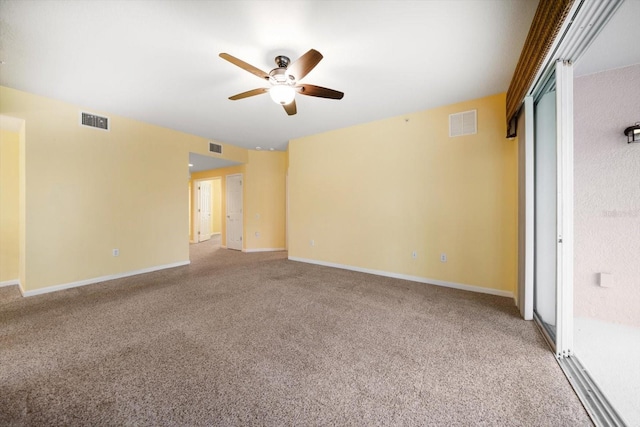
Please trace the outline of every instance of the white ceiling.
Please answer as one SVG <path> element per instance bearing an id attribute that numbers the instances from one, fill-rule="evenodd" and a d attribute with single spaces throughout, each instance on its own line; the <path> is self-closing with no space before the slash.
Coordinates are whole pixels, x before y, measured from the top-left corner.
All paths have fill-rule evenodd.
<path id="1" fill-rule="evenodd" d="M 0 1 L 0 84 L 69 102 L 94 111 L 124 116 L 247 148 L 284 149 L 290 139 L 506 91 L 537 6 L 537 0 L 383 1 Z M 311 48 L 319 49 L 325 59 L 302 81 L 343 91 L 346 97 L 340 101 L 297 96 L 298 114 L 290 117 L 266 95 L 235 101 L 226 99 L 233 94 L 264 86 L 260 79 L 218 57 L 224 51 L 268 72 L 276 55 L 285 54 L 293 60 Z"/>
<path id="2" fill-rule="evenodd" d="M 640 0 L 625 0 L 581 58 L 576 61 L 574 72 L 574 76 L 581 76 L 640 63 L 640 25 L 638 21 L 640 17 Z"/>
<path id="3" fill-rule="evenodd" d="M 195 153 L 189 153 L 189 173 L 212 170 L 225 167 L 228 167 L 240 164 L 241 163 L 233 161 L 217 158 L 211 157 Z"/>

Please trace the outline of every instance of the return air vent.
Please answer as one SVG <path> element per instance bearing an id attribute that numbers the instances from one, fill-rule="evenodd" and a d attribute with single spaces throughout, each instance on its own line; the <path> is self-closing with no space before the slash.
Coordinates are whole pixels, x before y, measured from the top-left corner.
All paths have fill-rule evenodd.
<path id="1" fill-rule="evenodd" d="M 223 154 L 222 153 L 222 145 L 210 142 L 209 145 L 209 151 L 213 153 Z"/>
<path id="2" fill-rule="evenodd" d="M 472 110 L 464 112 L 449 115 L 449 136 L 452 137 L 475 134 L 477 133 L 477 110 Z"/>
<path id="3" fill-rule="evenodd" d="M 81 112 L 81 125 L 95 128 L 109 131 L 109 118 L 96 115 L 91 113 Z"/>

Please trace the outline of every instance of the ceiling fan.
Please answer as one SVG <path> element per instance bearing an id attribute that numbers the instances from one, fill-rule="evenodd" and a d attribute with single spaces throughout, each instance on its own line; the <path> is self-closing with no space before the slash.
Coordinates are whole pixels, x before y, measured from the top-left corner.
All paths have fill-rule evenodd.
<path id="1" fill-rule="evenodd" d="M 237 100 L 266 93 L 269 93 L 273 101 L 283 106 L 288 115 L 295 115 L 297 111 L 295 100 L 296 92 L 304 95 L 332 99 L 343 99 L 344 93 L 335 90 L 308 84 L 301 84 L 300 81 L 318 64 L 323 57 L 318 51 L 311 49 L 292 63 L 287 56 L 276 56 L 275 60 L 277 67 L 267 73 L 227 53 L 219 53 L 220 57 L 245 70 L 269 82 L 270 88 L 259 88 L 240 93 L 229 97 L 230 100 Z"/>

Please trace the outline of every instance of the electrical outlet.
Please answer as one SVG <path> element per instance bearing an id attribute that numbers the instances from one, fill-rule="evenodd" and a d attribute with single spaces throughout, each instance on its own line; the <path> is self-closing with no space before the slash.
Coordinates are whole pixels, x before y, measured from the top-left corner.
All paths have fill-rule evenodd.
<path id="1" fill-rule="evenodd" d="M 310 240 L 310 246 L 313 246 L 311 247 L 315 246 L 315 241 L 314 240 Z"/>
<path id="2" fill-rule="evenodd" d="M 115 257 L 119 256 L 119 249 L 116 248 L 112 250 L 112 255 Z"/>
<path id="3" fill-rule="evenodd" d="M 440 261 L 444 263 L 445 262 L 447 262 L 447 254 L 445 253 L 441 253 L 440 257 Z"/>
<path id="4" fill-rule="evenodd" d="M 601 287 L 608 288 L 612 288 L 614 285 L 614 279 L 613 275 L 614 274 L 601 272 L 600 274 L 599 272 L 599 284 Z"/>
<path id="5" fill-rule="evenodd" d="M 255 233 L 255 237 L 258 238 L 260 237 L 260 232 L 256 231 Z"/>
<path id="6" fill-rule="evenodd" d="M 412 254 L 412 258 L 415 259 L 417 258 L 417 251 L 413 251 Z"/>

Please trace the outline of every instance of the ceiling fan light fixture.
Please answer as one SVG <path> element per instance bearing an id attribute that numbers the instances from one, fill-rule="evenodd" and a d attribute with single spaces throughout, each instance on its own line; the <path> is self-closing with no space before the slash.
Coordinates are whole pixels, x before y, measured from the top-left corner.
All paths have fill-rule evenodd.
<path id="1" fill-rule="evenodd" d="M 275 85 L 270 88 L 269 91 L 271 98 L 275 103 L 282 105 L 286 105 L 290 103 L 294 100 L 295 96 L 295 91 L 294 87 L 289 85 L 283 84 L 278 84 L 280 85 Z"/>
<path id="2" fill-rule="evenodd" d="M 267 73 L 233 56 L 223 52 L 219 54 L 221 58 L 235 65 L 267 82 L 270 87 L 263 87 L 243 92 L 229 97 L 230 100 L 234 101 L 263 94 L 269 92 L 272 99 L 276 104 L 282 105 L 287 115 L 292 116 L 297 114 L 296 92 L 306 96 L 338 100 L 343 98 L 344 93 L 328 88 L 307 84 L 299 84 L 299 80 L 303 79 L 323 58 L 322 54 L 314 49 L 311 49 L 292 63 L 288 57 L 280 55 L 275 58 L 277 67 Z"/>

